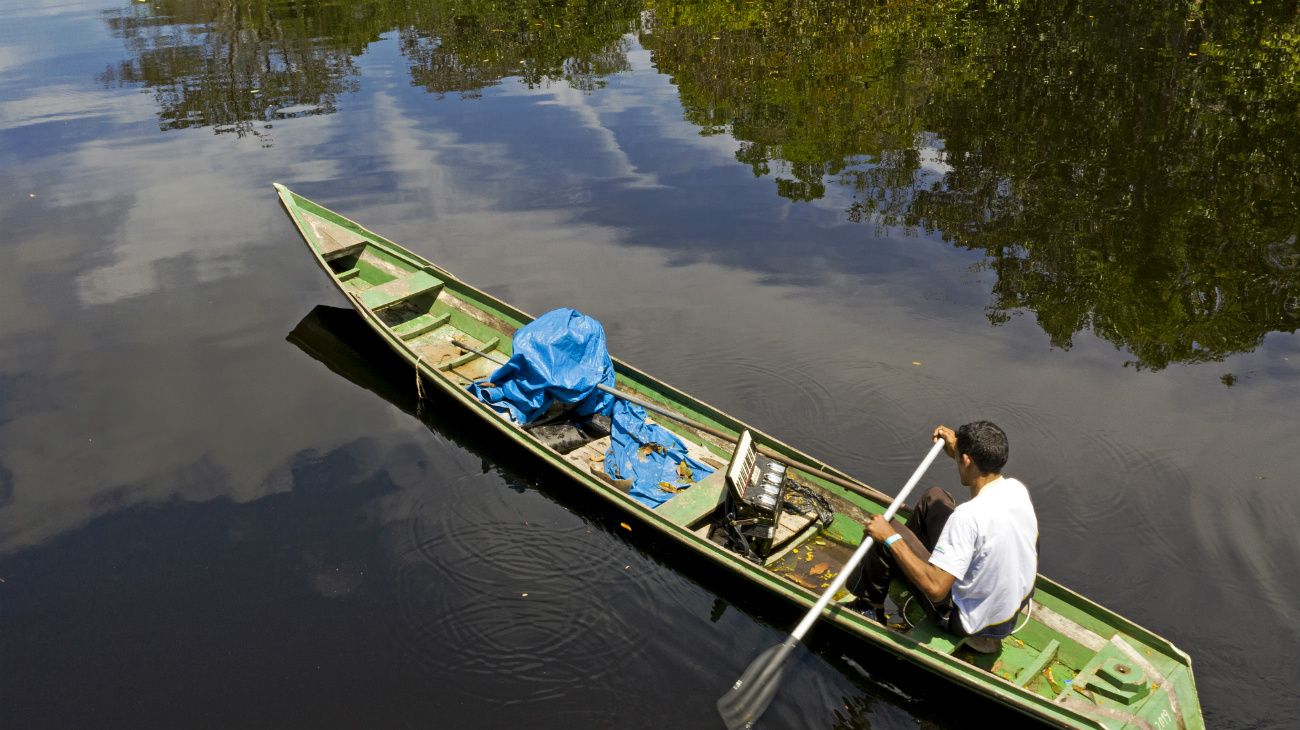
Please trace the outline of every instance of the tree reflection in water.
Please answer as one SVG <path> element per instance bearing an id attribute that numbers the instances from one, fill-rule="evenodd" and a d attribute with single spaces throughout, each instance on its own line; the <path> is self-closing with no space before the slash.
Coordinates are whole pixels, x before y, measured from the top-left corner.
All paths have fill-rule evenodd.
<path id="1" fill-rule="evenodd" d="M 743 143 L 737 157 L 761 176 L 776 172 L 777 193 L 795 200 L 820 198 L 828 184 L 850 186 L 856 195 L 848 218 L 909 231 L 937 231 L 956 246 L 984 252 L 997 278 L 987 316 L 996 325 L 1020 310 L 1032 312 L 1055 346 L 1069 348 L 1074 334 L 1087 329 L 1132 353 L 1137 367 L 1158 369 L 1177 362 L 1211 361 L 1255 348 L 1270 331 L 1294 332 L 1300 317 L 1300 194 L 1300 18 L 1294 2 L 1268 6 L 1233 3 L 974 3 L 689 3 L 653 2 L 655 25 L 642 35 L 662 71 L 675 77 L 688 117 L 708 133 L 729 132 Z"/>
<path id="2" fill-rule="evenodd" d="M 277 118 L 331 112 L 361 78 L 354 59 L 383 35 L 395 32 L 413 82 L 434 94 L 472 98 L 508 77 L 532 86 L 560 82 L 591 92 L 609 75 L 629 69 L 626 53 L 634 36 L 676 85 L 685 116 L 705 134 L 729 134 L 741 144 L 736 158 L 794 202 L 822 199 L 831 186 L 852 193 L 847 219 L 906 233 L 935 232 L 956 246 L 982 252 L 996 279 L 986 314 L 994 325 L 1030 311 L 1056 347 L 1069 348 L 1077 332 L 1090 331 L 1131 353 L 1139 369 L 1215 360 L 1256 348 L 1270 331 L 1294 332 L 1300 319 L 1300 141 L 1300 15 L 1295 4 L 1116 2 L 1095 4 L 933 1 L 892 3 L 755 1 L 550 2 L 535 0 L 300 2 L 289 0 L 152 0 L 105 14 L 133 57 L 101 75 L 104 83 L 137 84 L 154 90 L 163 130 L 198 125 L 261 138 Z"/>

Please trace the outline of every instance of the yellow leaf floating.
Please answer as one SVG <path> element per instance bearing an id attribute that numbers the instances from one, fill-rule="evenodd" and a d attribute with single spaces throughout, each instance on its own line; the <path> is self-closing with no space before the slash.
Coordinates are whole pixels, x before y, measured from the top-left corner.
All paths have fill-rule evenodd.
<path id="1" fill-rule="evenodd" d="M 629 531 L 632 529 L 629 524 L 624 522 L 620 522 L 619 524 L 621 528 L 622 528 Z"/>
<path id="2" fill-rule="evenodd" d="M 821 562 L 813 566 L 810 571 L 810 575 L 817 575 L 823 573 L 828 570 L 830 566 L 830 562 Z"/>
<path id="3" fill-rule="evenodd" d="M 814 559 L 814 555 L 810 552 L 809 552 L 806 557 L 806 562 L 810 562 Z"/>

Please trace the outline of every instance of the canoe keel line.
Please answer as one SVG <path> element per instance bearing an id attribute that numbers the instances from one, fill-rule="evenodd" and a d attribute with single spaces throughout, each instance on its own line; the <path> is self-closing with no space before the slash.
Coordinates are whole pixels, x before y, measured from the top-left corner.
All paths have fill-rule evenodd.
<path id="1" fill-rule="evenodd" d="M 713 564 L 731 571 L 806 612 L 831 585 L 864 538 L 863 525 L 870 515 L 885 512 L 889 498 L 830 466 L 614 358 L 617 396 L 650 406 L 655 422 L 680 437 L 692 457 L 717 470 L 652 510 L 627 495 L 628 485 L 607 476 L 603 467 L 610 436 L 591 431 L 559 449 L 475 398 L 465 387 L 490 375 L 512 353 L 511 336 L 534 318 L 464 282 L 432 262 L 277 184 L 278 197 L 320 266 L 366 322 L 416 373 L 420 388 L 430 384 L 463 405 L 466 417 L 479 418 L 572 480 Z M 906 584 L 896 582 L 889 595 L 899 622 L 884 627 L 846 606 L 853 596 L 840 589 L 820 615 L 848 633 L 1050 726 L 1075 728 L 1137 728 L 1193 730 L 1205 727 L 1188 655 L 1165 639 L 1040 575 L 1033 594 L 1032 613 L 995 654 L 978 654 L 939 627 L 908 599 Z M 821 519 L 817 510 L 780 509 L 794 490 L 805 490 L 834 510 L 834 518 Z M 748 548 L 737 550 L 737 538 L 718 535 L 736 531 Z"/>

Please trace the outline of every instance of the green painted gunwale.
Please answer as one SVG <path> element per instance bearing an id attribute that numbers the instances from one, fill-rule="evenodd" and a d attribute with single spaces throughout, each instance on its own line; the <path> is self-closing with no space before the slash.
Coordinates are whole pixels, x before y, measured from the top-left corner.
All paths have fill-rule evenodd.
<path id="1" fill-rule="evenodd" d="M 930 641 L 880 626 L 855 612 L 832 602 L 822 617 L 846 631 L 978 693 L 1052 726 L 1075 728 L 1205 728 L 1188 655 L 1163 638 L 1039 574 L 1036 582 L 1034 603 L 1069 616 L 1071 620 L 1107 640 L 1118 633 L 1162 673 L 1178 703 L 1178 712 L 1150 717 L 1143 703 L 1131 711 L 1143 716 L 1135 722 L 1093 713 L 1086 715 L 947 651 L 942 637 Z M 413 272 L 423 270 L 442 280 L 445 288 L 465 303 L 515 329 L 533 320 L 532 316 L 465 283 L 441 267 L 276 183 L 275 187 L 283 205 L 316 260 L 368 325 L 425 378 L 506 436 L 629 515 L 718 566 L 730 570 L 806 610 L 814 604 L 819 594 L 735 555 L 645 507 L 615 487 L 592 476 L 507 421 L 418 357 L 411 348 L 345 287 L 344 280 L 355 277 L 358 271 L 335 272 L 320 252 L 321 244 L 308 222 L 311 215 L 357 235 L 389 262 Z M 846 474 L 613 357 L 619 386 L 731 435 L 749 428 L 756 440 L 788 456 L 847 479 Z M 1060 655 L 1083 656 L 1096 652 L 1035 620 L 1007 641 L 1042 646 L 1053 640 L 1060 642 Z M 819 478 L 815 472 L 800 470 L 798 474 L 835 496 L 868 512 L 883 513 L 887 499 L 871 500 Z M 498 350 L 504 357 L 510 354 L 510 332 L 498 332 L 471 320 L 465 332 L 480 339 L 500 336 Z M 659 423 L 725 458 L 730 453 L 665 418 Z M 837 518 L 834 527 L 838 537 L 853 545 L 862 539 L 861 525 Z M 1157 686 L 1146 705 L 1170 695 Z M 1060 693 L 1078 699 L 1067 689 Z"/>

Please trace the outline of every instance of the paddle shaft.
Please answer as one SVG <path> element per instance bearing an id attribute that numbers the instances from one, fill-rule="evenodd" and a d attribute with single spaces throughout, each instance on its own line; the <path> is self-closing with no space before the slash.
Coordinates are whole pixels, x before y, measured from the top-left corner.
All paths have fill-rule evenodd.
<path id="1" fill-rule="evenodd" d="M 887 495 L 866 485 L 827 472 L 821 467 L 793 460 L 789 456 L 761 444 L 756 444 L 757 450 L 766 456 L 777 459 L 805 472 L 815 473 L 818 477 L 844 488 L 867 497 L 880 501 L 887 499 Z M 732 444 L 736 443 L 737 437 L 693 420 L 654 403 L 598 383 L 597 388 L 616 397 L 643 407 L 647 410 L 676 420 L 694 429 L 724 440 Z M 462 349 L 472 352 L 500 365 L 505 363 L 485 352 L 472 347 L 456 339 L 451 339 L 452 344 Z"/>
<path id="2" fill-rule="evenodd" d="M 845 584 L 849 576 L 861 561 L 873 542 L 872 538 L 864 533 L 862 542 L 849 559 L 817 602 L 792 633 L 792 639 L 801 640 L 833 597 Z M 938 455 L 944 449 L 945 443 L 941 438 L 935 442 L 928 454 L 890 505 L 884 514 L 885 521 L 891 520 Z"/>
<path id="3" fill-rule="evenodd" d="M 783 674 L 784 663 L 799 644 L 863 558 L 874 541 L 865 533 L 861 543 L 832 582 L 790 635 L 780 644 L 769 649 L 758 656 L 729 690 L 718 700 L 717 707 L 729 730 L 749 729 L 765 710 L 777 691 Z M 936 442 L 922 462 L 884 514 L 886 520 L 891 519 L 944 446 L 944 441 Z"/>

